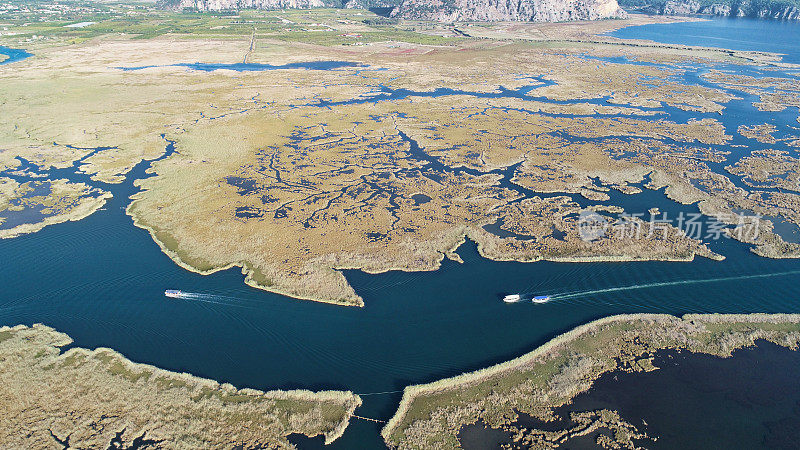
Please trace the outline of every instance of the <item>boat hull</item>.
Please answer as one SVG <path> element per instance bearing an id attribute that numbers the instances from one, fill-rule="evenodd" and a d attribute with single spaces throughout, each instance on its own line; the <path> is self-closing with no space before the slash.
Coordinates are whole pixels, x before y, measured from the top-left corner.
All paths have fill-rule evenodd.
<path id="1" fill-rule="evenodd" d="M 166 290 L 164 294 L 166 297 L 173 298 L 180 298 L 182 294 L 183 293 L 179 290 Z"/>

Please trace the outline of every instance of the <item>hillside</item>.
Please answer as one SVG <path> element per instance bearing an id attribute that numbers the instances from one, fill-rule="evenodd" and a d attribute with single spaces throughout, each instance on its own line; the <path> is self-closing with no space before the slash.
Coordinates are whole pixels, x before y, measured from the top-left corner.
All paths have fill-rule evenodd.
<path id="1" fill-rule="evenodd" d="M 697 14 L 704 14 L 735 17 L 747 17 L 784 20 L 800 20 L 800 1 L 796 0 L 658 0 L 651 2 L 644 0 L 621 0 L 619 5 L 628 10 L 637 9 L 650 14 L 676 15 Z"/>
<path id="2" fill-rule="evenodd" d="M 625 17 L 625 12 L 620 8 L 616 0 L 523 0 L 516 2 L 503 2 L 496 0 L 160 0 L 159 5 L 166 9 L 186 9 L 202 11 L 224 11 L 244 9 L 255 9 L 318 8 L 322 7 L 345 8 L 380 8 L 391 12 L 392 17 L 413 20 L 430 20 L 447 22 L 460 21 L 489 21 L 559 22 L 581 20 L 592 20 Z"/>
<path id="3" fill-rule="evenodd" d="M 625 17 L 626 13 L 620 8 L 616 0 L 523 0 L 516 2 L 504 2 L 496 0 L 404 0 L 392 13 L 393 17 L 415 20 L 429 20 L 449 22 L 460 21 L 513 21 L 536 22 L 560 22 L 580 20 L 593 20 Z"/>

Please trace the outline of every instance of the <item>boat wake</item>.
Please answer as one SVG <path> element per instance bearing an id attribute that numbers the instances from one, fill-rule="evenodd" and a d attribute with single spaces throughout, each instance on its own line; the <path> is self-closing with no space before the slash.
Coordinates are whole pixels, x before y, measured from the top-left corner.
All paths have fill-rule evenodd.
<path id="1" fill-rule="evenodd" d="M 210 294 L 196 293 L 188 292 L 184 292 L 180 292 L 172 295 L 167 295 L 168 297 L 184 299 L 210 299 L 208 300 L 219 298 L 224 298 L 226 297 Z"/>
<path id="2" fill-rule="evenodd" d="M 540 304 L 546 303 L 551 300 L 551 296 L 547 295 L 540 295 L 534 296 L 519 294 L 512 294 L 504 296 L 503 300 L 506 303 L 518 303 L 524 301 L 529 301 L 533 303 Z"/>
<path id="3" fill-rule="evenodd" d="M 664 282 L 659 282 L 617 287 L 580 291 L 550 296 L 552 300 L 563 300 L 581 298 L 592 295 L 653 288 L 683 285 L 689 285 L 753 279 L 780 277 L 800 274 L 800 269 L 793 271 L 746 275 L 690 280 L 680 280 Z"/>
<path id="4" fill-rule="evenodd" d="M 235 297 L 213 294 L 188 292 L 176 290 L 165 290 L 165 296 L 171 298 L 201 302 L 226 306 L 249 307 L 254 307 L 255 305 L 248 304 L 249 302 L 245 299 Z"/>

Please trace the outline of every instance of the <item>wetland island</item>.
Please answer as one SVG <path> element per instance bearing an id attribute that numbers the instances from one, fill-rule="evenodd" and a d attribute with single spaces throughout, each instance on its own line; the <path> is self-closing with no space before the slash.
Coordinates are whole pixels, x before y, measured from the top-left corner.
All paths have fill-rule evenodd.
<path id="1" fill-rule="evenodd" d="M 0 283 L 0 445 L 4 448 L 547 448 L 570 447 L 643 448 L 735 445 L 771 448 L 790 442 L 800 396 L 789 380 L 796 376 L 800 335 L 800 47 L 797 5 L 791 1 L 643 4 L 610 0 L 498 3 L 473 0 L 140 1 L 10 0 L 0 4 L 0 249 L 6 282 Z M 666 392 L 679 392 L 702 414 L 680 422 Z M 727 397 L 715 396 L 714 386 L 731 388 Z"/>

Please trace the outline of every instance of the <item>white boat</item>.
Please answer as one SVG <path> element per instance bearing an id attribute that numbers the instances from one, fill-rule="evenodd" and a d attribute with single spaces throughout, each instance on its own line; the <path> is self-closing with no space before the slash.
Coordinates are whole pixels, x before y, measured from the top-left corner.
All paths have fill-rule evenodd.
<path id="1" fill-rule="evenodd" d="M 166 297 L 175 298 L 181 298 L 182 294 L 183 294 L 182 291 L 178 290 L 165 290 L 164 294 Z"/>
<path id="2" fill-rule="evenodd" d="M 535 296 L 532 300 L 533 303 L 541 304 L 542 303 L 546 303 L 550 301 L 551 297 L 549 296 L 543 295 L 545 296 Z"/>
<path id="3" fill-rule="evenodd" d="M 521 300 L 521 296 L 518 294 L 512 294 L 510 295 L 506 295 L 503 300 L 504 302 L 511 303 L 517 302 Z"/>

